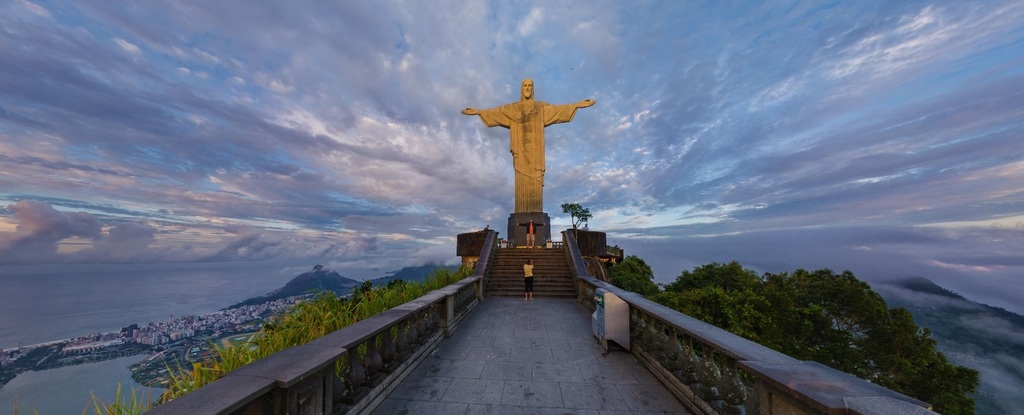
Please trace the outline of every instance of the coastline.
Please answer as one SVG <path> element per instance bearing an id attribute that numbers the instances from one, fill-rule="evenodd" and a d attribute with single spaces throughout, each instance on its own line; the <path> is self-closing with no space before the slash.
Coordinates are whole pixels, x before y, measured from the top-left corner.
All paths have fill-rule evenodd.
<path id="1" fill-rule="evenodd" d="M 256 305 L 247 305 L 196 316 L 170 317 L 166 323 L 151 322 L 144 326 L 133 324 L 123 327 L 117 332 L 93 333 L 73 338 L 50 341 L 31 345 L 0 349 L 0 389 L 21 374 L 30 371 L 42 371 L 144 354 L 148 357 L 142 360 L 153 363 L 143 370 L 134 370 L 132 375 L 140 384 L 151 386 L 165 380 L 153 372 L 160 372 L 164 365 L 182 364 L 204 358 L 213 340 L 227 336 L 236 336 L 257 331 L 263 321 L 290 308 L 307 296 L 293 296 Z M 164 356 L 156 363 L 154 356 Z M 152 365 L 160 366 L 153 371 Z"/>

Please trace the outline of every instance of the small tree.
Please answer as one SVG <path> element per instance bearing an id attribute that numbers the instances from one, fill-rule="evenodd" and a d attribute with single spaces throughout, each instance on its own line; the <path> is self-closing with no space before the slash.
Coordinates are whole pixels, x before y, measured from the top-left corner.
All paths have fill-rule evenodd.
<path id="1" fill-rule="evenodd" d="M 567 213 L 571 215 L 573 228 L 576 229 L 579 224 L 585 224 L 589 219 L 593 217 L 588 208 L 585 208 L 581 205 L 577 203 L 563 203 L 561 206 L 563 213 Z"/>
<path id="2" fill-rule="evenodd" d="M 612 266 L 607 270 L 612 284 L 618 287 L 649 297 L 656 295 L 660 291 L 657 285 L 653 280 L 654 277 L 652 269 L 640 258 L 634 255 L 630 255 L 620 262 Z"/>

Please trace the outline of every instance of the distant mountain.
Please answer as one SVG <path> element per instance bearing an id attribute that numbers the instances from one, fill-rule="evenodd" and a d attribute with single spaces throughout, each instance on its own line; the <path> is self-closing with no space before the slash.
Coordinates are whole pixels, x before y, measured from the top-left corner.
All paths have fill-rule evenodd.
<path id="1" fill-rule="evenodd" d="M 247 305 L 255 305 L 283 298 L 328 290 L 339 296 L 351 294 L 354 288 L 361 286 L 364 282 L 355 280 L 342 276 L 334 270 L 325 269 L 321 265 L 317 265 L 310 271 L 301 274 L 295 277 L 279 289 L 262 296 L 252 297 L 227 308 L 232 308 Z M 374 286 L 383 286 L 395 280 L 402 280 L 408 282 L 422 282 L 438 268 L 459 269 L 455 266 L 445 266 L 437 264 L 429 264 L 424 266 L 412 267 L 407 267 L 379 278 L 370 280 Z"/>
<path id="2" fill-rule="evenodd" d="M 296 276 L 281 288 L 262 296 L 250 298 L 228 308 L 232 308 L 247 305 L 255 305 L 288 297 L 324 291 L 330 291 L 339 296 L 351 294 L 354 288 L 360 286 L 362 282 L 344 277 L 333 270 L 328 270 L 317 264 L 312 270 Z"/>
<path id="3" fill-rule="evenodd" d="M 896 281 L 893 285 L 913 291 L 937 295 L 967 301 L 964 297 L 952 291 L 945 289 L 926 278 L 922 277 L 909 277 L 902 280 Z"/>
<path id="4" fill-rule="evenodd" d="M 910 311 L 917 325 L 930 329 L 938 347 L 950 362 L 980 371 L 980 383 L 976 397 L 976 414 L 999 414 L 1018 413 L 1024 406 L 1024 396 L 1020 393 L 1024 388 L 1024 317 L 1001 308 L 994 307 L 969 300 L 922 277 L 914 277 L 872 287 L 883 296 L 890 307 L 902 307 Z"/>
<path id="5" fill-rule="evenodd" d="M 438 268 L 448 269 L 453 271 L 458 269 L 458 266 L 446 266 L 438 264 L 428 264 L 423 266 L 411 267 L 405 267 L 398 271 L 386 276 L 378 278 L 372 280 L 375 286 L 381 286 L 386 285 L 392 281 L 398 280 L 402 280 L 406 282 L 421 282 L 431 275 Z"/>

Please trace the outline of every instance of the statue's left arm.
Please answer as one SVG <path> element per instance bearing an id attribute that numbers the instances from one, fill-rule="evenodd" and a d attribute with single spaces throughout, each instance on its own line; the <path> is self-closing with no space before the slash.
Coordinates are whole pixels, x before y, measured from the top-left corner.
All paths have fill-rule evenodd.
<path id="1" fill-rule="evenodd" d="M 547 126 L 552 124 L 570 122 L 574 117 L 576 109 L 589 107 L 594 105 L 596 101 L 592 99 L 586 99 L 576 103 L 558 105 L 546 104 L 544 110 L 544 125 Z"/>

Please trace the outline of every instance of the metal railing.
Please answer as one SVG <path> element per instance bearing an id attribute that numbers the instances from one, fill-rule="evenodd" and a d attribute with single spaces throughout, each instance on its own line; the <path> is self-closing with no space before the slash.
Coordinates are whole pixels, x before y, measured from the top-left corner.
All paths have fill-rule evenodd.
<path id="1" fill-rule="evenodd" d="M 466 316 L 482 299 L 484 281 L 492 265 L 496 246 L 496 233 L 492 231 L 487 237 L 472 276 L 426 294 L 416 299 L 345 327 L 304 345 L 292 347 L 228 373 L 223 377 L 190 393 L 155 408 L 147 414 L 246 415 L 315 414 L 358 414 L 371 412 L 443 338 L 451 335 Z"/>
<path id="2" fill-rule="evenodd" d="M 815 362 L 801 361 L 649 300 L 640 295 L 598 280 L 588 275 L 572 232 L 565 231 L 563 235 L 577 287 L 577 299 L 591 310 L 596 310 L 595 295 L 599 287 L 625 300 L 629 307 L 630 352 L 653 373 L 687 406 L 696 414 L 900 414 L 934 414 L 928 404 Z"/>

